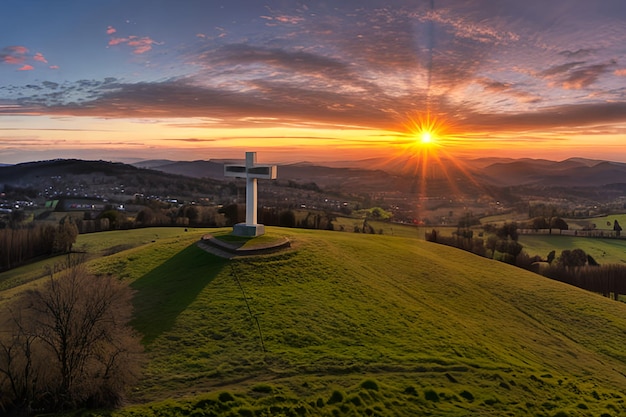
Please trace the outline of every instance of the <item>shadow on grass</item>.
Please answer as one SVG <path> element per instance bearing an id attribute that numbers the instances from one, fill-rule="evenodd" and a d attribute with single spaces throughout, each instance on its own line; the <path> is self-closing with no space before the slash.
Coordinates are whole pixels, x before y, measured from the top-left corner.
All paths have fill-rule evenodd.
<path id="1" fill-rule="evenodd" d="M 137 292 L 134 299 L 135 318 L 132 323 L 135 328 L 144 335 L 143 342 L 148 344 L 165 331 L 171 328 L 179 314 L 185 310 L 196 298 L 201 291 L 216 277 L 228 261 L 207 252 L 199 248 L 194 244 L 186 248 L 170 258 L 162 264 L 135 281 L 132 286 Z"/>

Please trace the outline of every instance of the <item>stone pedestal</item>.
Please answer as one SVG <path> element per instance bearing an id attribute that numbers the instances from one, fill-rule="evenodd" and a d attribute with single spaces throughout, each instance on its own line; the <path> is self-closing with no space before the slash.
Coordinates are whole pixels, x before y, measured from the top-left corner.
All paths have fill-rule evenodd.
<path id="1" fill-rule="evenodd" d="M 238 223 L 233 226 L 233 235 L 237 236 L 246 237 L 254 237 L 263 235 L 265 232 L 265 226 L 262 224 L 254 224 Z"/>

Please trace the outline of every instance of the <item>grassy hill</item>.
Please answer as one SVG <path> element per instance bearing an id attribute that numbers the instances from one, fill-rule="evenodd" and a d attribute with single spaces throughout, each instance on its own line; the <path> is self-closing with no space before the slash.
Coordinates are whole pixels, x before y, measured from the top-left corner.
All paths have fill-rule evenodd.
<path id="1" fill-rule="evenodd" d="M 134 326 L 143 334 L 148 358 L 142 381 L 130 395 L 128 406 L 115 412 L 101 412 L 97 415 L 131 416 L 228 415 L 237 416 L 344 415 L 413 416 L 417 415 L 614 416 L 626 413 L 626 305 L 496 262 L 450 248 L 415 239 L 392 236 L 268 228 L 270 235 L 287 235 L 292 241 L 292 249 L 279 254 L 227 260 L 211 255 L 194 244 L 206 230 L 169 229 L 167 236 L 159 228 L 80 236 L 80 244 L 106 253 L 106 241 L 132 243 L 137 236 L 141 244 L 90 261 L 96 273 L 113 273 L 131 282 L 136 291 Z M 229 230 L 212 230 L 218 235 Z"/>

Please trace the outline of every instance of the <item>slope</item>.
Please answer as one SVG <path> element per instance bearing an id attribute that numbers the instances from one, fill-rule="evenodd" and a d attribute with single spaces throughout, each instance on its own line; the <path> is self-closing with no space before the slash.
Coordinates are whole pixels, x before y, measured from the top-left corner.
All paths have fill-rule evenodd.
<path id="1" fill-rule="evenodd" d="M 289 234 L 295 249 L 279 255 L 226 261 L 204 252 L 193 244 L 204 231 L 193 230 L 165 235 L 158 230 L 158 240 L 99 259 L 91 267 L 98 273 L 112 272 L 132 282 L 137 291 L 135 326 L 144 333 L 149 359 L 143 381 L 130 398 L 132 402 L 150 404 L 125 407 L 114 415 L 264 415 L 418 415 L 618 415 L 624 412 L 624 347 L 625 305 L 503 265 L 435 244 L 396 237 L 316 232 L 270 228 L 271 234 Z M 144 242 L 147 230 L 81 235 L 81 245 L 103 249 L 105 240 L 118 247 L 117 233 L 129 243 L 137 237 Z M 235 276 L 246 293 L 245 300 Z"/>
<path id="2" fill-rule="evenodd" d="M 133 393 L 129 401 L 139 404 L 116 411 L 112 415 L 422 415 L 616 415 L 625 412 L 626 384 L 626 306 L 506 265 L 432 243 L 397 237 L 269 228 L 271 234 L 287 235 L 293 242 L 293 250 L 276 255 L 226 261 L 189 244 L 192 236 L 132 249 L 100 260 L 93 268 L 101 273 L 112 272 L 131 280 L 137 292 L 135 326 L 144 334 L 149 359 L 141 385 Z"/>

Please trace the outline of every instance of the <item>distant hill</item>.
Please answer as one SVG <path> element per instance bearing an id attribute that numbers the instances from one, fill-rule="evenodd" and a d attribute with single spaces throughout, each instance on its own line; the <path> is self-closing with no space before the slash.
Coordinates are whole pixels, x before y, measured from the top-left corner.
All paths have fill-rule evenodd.
<path id="1" fill-rule="evenodd" d="M 504 186 L 527 185 L 556 186 L 596 187 L 613 184 L 626 183 L 626 164 L 622 163 L 591 160 L 579 158 L 573 158 L 558 162 L 543 160 L 525 159 L 508 162 L 500 162 L 485 166 L 480 170 L 479 177 L 492 184 Z"/>
<path id="2" fill-rule="evenodd" d="M 227 261 L 204 251 L 194 244 L 206 230 L 193 230 L 102 258 L 91 265 L 100 273 L 113 273 L 131 281 L 136 292 L 134 326 L 143 333 L 148 352 L 145 377 L 132 393 L 127 407 L 115 412 L 116 416 L 147 415 L 309 415 L 313 416 L 374 415 L 414 416 L 418 415 L 615 416 L 626 414 L 626 305 L 510 266 L 447 247 L 414 239 L 389 236 L 268 228 L 269 236 L 288 236 L 296 245 L 285 253 Z M 159 229 L 108 233 L 112 245 L 160 235 Z M 80 235 L 79 245 L 104 251 L 101 236 Z M 229 229 L 216 229 L 213 234 L 229 233 Z"/>
<path id="3" fill-rule="evenodd" d="M 372 158 L 360 161 L 353 161 L 343 166 L 334 163 L 329 166 L 307 162 L 278 165 L 278 183 L 285 185 L 291 181 L 302 184 L 314 183 L 330 192 L 351 193 L 357 194 L 382 192 L 387 193 L 414 194 L 418 190 L 432 196 L 464 194 L 473 197 L 489 194 L 496 195 L 495 187 L 525 186 L 543 190 L 552 187 L 570 188 L 578 194 L 583 186 L 591 190 L 597 187 L 618 187 L 626 183 L 626 163 L 621 163 L 575 158 L 559 162 L 539 159 L 484 158 L 466 161 L 451 159 L 430 160 L 425 163 L 414 156 L 405 155 L 392 159 Z M 24 186 L 55 177 L 81 178 L 86 183 L 97 183 L 101 179 L 122 184 L 138 183 L 133 177 L 141 177 L 144 187 L 134 187 L 139 192 L 149 192 L 151 188 L 162 188 L 169 183 L 187 178 L 203 181 L 210 180 L 224 182 L 223 165 L 229 163 L 242 163 L 242 161 L 221 159 L 188 161 L 153 160 L 139 162 L 132 165 L 102 161 L 58 160 L 26 163 L 0 167 L 0 184 Z"/>
<path id="4" fill-rule="evenodd" d="M 382 170 L 344 167 L 332 167 L 303 162 L 278 166 L 278 179 L 283 182 L 294 181 L 300 183 L 310 183 L 314 182 L 320 186 L 354 190 L 359 188 L 365 191 L 375 189 L 387 189 L 394 186 L 403 190 L 408 188 L 407 181 L 395 175 Z M 168 173 L 198 178 L 210 178 L 224 181 L 224 164 L 243 163 L 243 161 L 233 160 L 213 160 L 207 161 L 199 160 L 197 161 L 145 161 L 133 165 L 149 167 L 156 170 Z"/>
<path id="5" fill-rule="evenodd" d="M 141 168 L 131 165 L 117 162 L 97 161 L 89 161 L 73 159 L 59 159 L 55 160 L 32 162 L 0 167 L 0 184 L 18 187 L 35 189 L 41 191 L 45 188 L 55 195 L 82 196 L 110 195 L 115 194 L 132 197 L 134 193 L 144 193 L 180 196 L 187 195 L 193 190 L 200 192 L 207 192 L 215 187 L 216 181 L 193 178 L 146 168 Z"/>
<path id="6" fill-rule="evenodd" d="M 195 178 L 205 178 L 224 179 L 224 162 L 220 161 L 206 161 L 204 160 L 188 161 L 151 160 L 133 164 L 133 165 L 153 169 L 171 174 L 182 175 Z"/>

